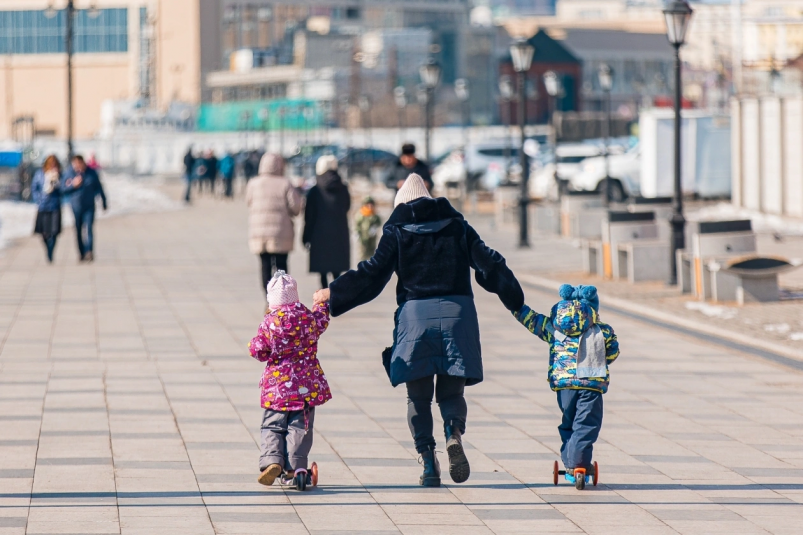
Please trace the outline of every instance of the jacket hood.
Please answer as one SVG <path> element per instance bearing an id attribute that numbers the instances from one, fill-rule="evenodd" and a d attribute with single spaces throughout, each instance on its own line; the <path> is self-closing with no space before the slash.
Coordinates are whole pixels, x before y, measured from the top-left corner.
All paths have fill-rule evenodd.
<path id="1" fill-rule="evenodd" d="M 409 203 L 401 204 L 395 208 L 386 224 L 388 225 L 401 226 L 417 225 L 456 219 L 463 221 L 463 216 L 450 203 L 446 198 L 421 198 Z"/>
<path id="2" fill-rule="evenodd" d="M 337 171 L 330 170 L 317 177 L 316 183 L 319 188 L 329 192 L 337 190 L 346 187 Z"/>
<path id="3" fill-rule="evenodd" d="M 270 175 L 275 176 L 284 176 L 284 160 L 280 155 L 272 153 L 267 153 L 261 159 L 258 170 L 258 174 L 262 176 L 266 176 Z"/>
<path id="4" fill-rule="evenodd" d="M 597 321 L 597 315 L 593 308 L 586 303 L 576 300 L 565 300 L 557 303 L 553 308 L 551 314 L 552 324 L 555 329 L 567 336 L 574 337 L 578 337 L 595 325 Z"/>

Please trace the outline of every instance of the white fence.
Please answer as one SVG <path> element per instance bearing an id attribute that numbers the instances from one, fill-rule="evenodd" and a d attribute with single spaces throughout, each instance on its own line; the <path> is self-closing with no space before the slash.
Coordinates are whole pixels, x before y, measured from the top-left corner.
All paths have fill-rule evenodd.
<path id="1" fill-rule="evenodd" d="M 137 131 L 117 132 L 108 139 L 77 140 L 75 144 L 75 152 L 86 155 L 94 153 L 99 163 L 106 168 L 123 170 L 140 175 L 181 173 L 183 169 L 183 157 L 190 145 L 197 151 L 212 149 L 219 156 L 229 150 L 234 151 L 256 149 L 278 152 L 281 148 L 285 156 L 292 155 L 298 145 L 313 144 L 334 144 L 362 147 L 370 146 L 398 153 L 402 142 L 410 141 L 416 144 L 419 155 L 424 156 L 424 130 L 420 128 L 404 129 L 357 129 L 348 131 L 341 129 L 323 129 L 307 132 L 289 131 L 282 134 L 278 132 L 232 132 L 220 133 Z M 433 128 L 432 137 L 432 155 L 436 156 L 451 148 L 462 145 L 463 131 L 458 127 Z M 469 141 L 478 141 L 504 138 L 506 130 L 503 126 L 469 128 L 468 135 Z M 36 150 L 41 155 L 52 153 L 62 156 L 66 156 L 66 146 L 64 140 L 49 138 L 39 138 L 36 143 Z M 513 128 L 514 142 L 519 138 L 517 129 Z M 537 130 L 532 127 L 527 134 L 531 134 Z"/>
<path id="2" fill-rule="evenodd" d="M 736 206 L 771 214 L 803 217 L 803 97 L 787 97 L 766 96 L 734 99 L 731 106 L 732 120 L 732 203 Z"/>

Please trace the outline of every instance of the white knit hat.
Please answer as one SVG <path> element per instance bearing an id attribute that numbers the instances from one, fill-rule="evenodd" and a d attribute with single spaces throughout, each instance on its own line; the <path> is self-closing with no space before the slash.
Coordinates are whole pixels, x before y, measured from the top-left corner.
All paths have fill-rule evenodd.
<path id="1" fill-rule="evenodd" d="M 407 178 L 402 186 L 397 192 L 394 203 L 394 208 L 402 204 L 410 202 L 422 198 L 431 198 L 431 197 L 421 176 L 412 172 Z"/>
<path id="2" fill-rule="evenodd" d="M 328 171 L 336 171 L 338 168 L 338 162 L 337 158 L 333 155 L 326 155 L 319 157 L 316 163 L 316 175 L 322 175 Z"/>
<path id="3" fill-rule="evenodd" d="M 267 286 L 267 297 L 268 303 L 271 308 L 275 308 L 280 306 L 299 302 L 299 299 L 296 281 L 283 270 L 278 270 L 270 281 Z"/>

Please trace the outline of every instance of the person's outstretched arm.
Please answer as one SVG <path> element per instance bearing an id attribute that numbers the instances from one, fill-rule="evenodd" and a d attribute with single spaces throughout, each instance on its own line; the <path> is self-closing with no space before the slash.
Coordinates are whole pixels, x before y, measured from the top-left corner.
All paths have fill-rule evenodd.
<path id="1" fill-rule="evenodd" d="M 519 311 L 513 312 L 513 316 L 530 332 L 544 341 L 548 343 L 552 343 L 552 338 L 551 334 L 547 328 L 549 317 L 534 311 L 528 306 L 524 305 Z"/>
<path id="2" fill-rule="evenodd" d="M 465 222 L 466 230 L 466 237 L 471 265 L 475 272 L 475 279 L 480 286 L 487 291 L 497 294 L 506 308 L 512 312 L 519 311 L 524 305 L 524 294 L 520 284 L 513 273 L 507 265 L 505 259 L 501 254 L 487 246 L 477 233 L 469 224 Z"/>
<path id="3" fill-rule="evenodd" d="M 322 335 L 328 328 L 330 321 L 330 307 L 328 302 L 324 302 L 320 303 L 317 303 L 313 306 L 312 313 L 314 319 L 318 330 L 318 336 Z"/>
<path id="4" fill-rule="evenodd" d="M 336 317 L 343 314 L 356 307 L 375 299 L 382 291 L 390 279 L 395 269 L 395 264 L 397 257 L 397 240 L 394 227 L 386 227 L 373 257 L 360 263 L 356 270 L 351 270 L 337 278 L 329 287 L 329 299 L 332 315 Z"/>
<path id="5" fill-rule="evenodd" d="M 98 173 L 96 171 L 97 196 L 98 194 L 101 198 L 103 210 L 107 210 L 108 207 L 107 200 L 103 186 Z"/>
<path id="6" fill-rule="evenodd" d="M 599 324 L 600 327 L 604 335 L 606 343 L 606 360 L 608 365 L 614 362 L 620 355 L 618 339 L 612 327 L 606 324 Z"/>
<path id="7" fill-rule="evenodd" d="M 248 345 L 249 352 L 252 357 L 261 362 L 265 362 L 270 358 L 272 351 L 269 341 L 266 334 L 261 324 L 258 333 L 251 341 Z"/>

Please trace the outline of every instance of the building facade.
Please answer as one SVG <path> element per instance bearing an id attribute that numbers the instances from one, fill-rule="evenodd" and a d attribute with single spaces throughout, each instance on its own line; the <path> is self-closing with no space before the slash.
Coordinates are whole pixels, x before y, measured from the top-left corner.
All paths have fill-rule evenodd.
<path id="1" fill-rule="evenodd" d="M 166 109 L 173 100 L 196 104 L 201 98 L 201 72 L 204 67 L 213 68 L 215 61 L 204 55 L 200 36 L 215 19 L 206 0 L 98 0 L 93 2 L 77 0 L 74 28 L 73 88 L 74 132 L 77 137 L 87 137 L 98 133 L 101 123 L 101 111 L 104 101 L 114 100 L 138 101 L 142 106 Z M 11 124 L 19 117 L 33 117 L 38 133 L 64 137 L 67 130 L 66 12 L 64 0 L 0 0 L 0 95 L 0 139 L 11 137 Z"/>

